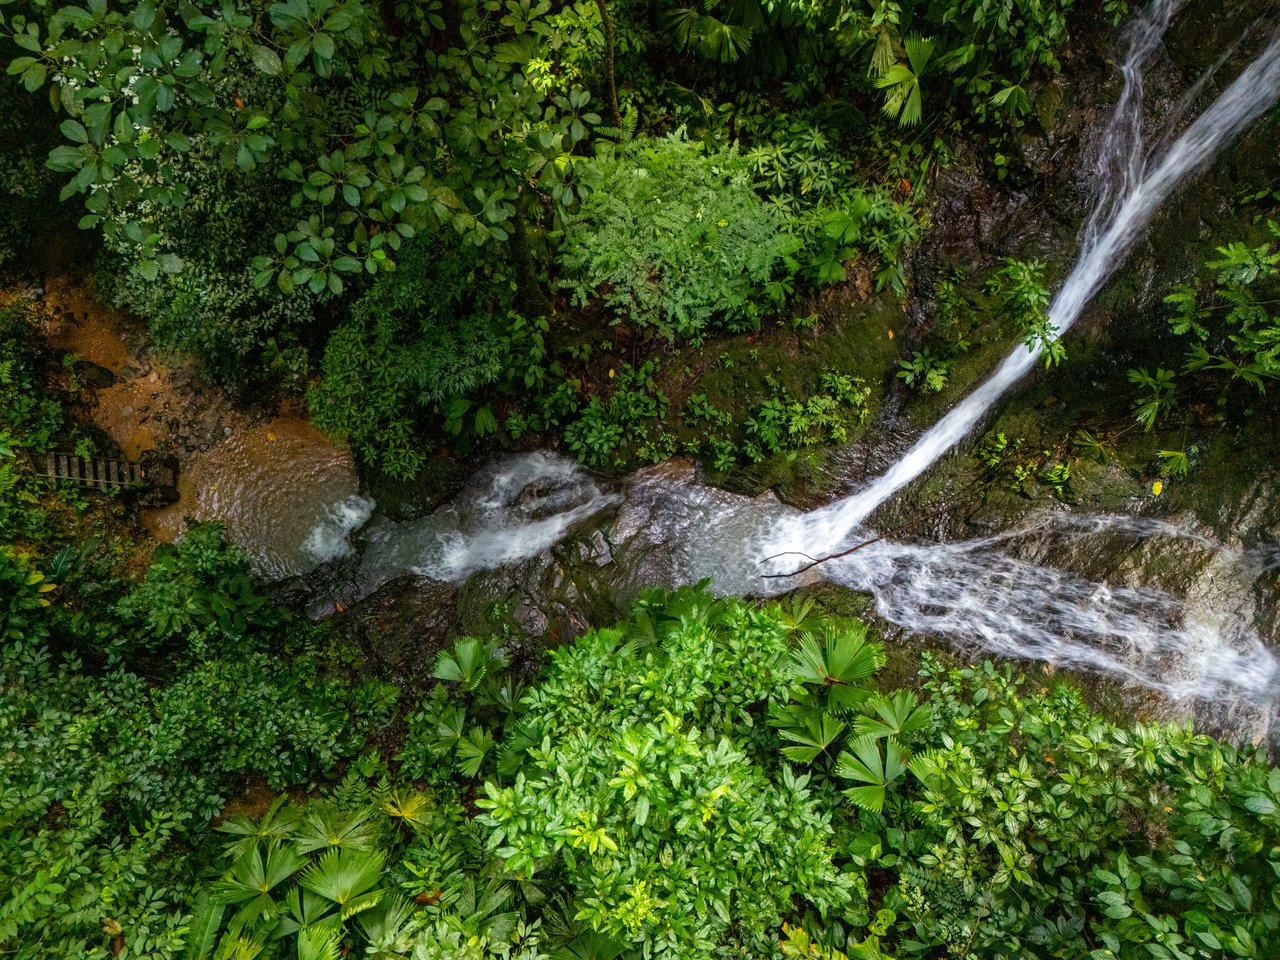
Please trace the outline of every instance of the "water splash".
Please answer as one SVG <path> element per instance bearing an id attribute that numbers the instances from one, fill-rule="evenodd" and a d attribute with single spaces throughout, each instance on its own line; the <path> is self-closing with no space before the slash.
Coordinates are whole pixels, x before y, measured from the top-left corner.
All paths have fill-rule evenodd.
<path id="1" fill-rule="evenodd" d="M 353 550 L 350 540 L 351 534 L 365 525 L 371 517 L 376 504 L 373 500 L 353 493 L 340 502 L 328 505 L 307 536 L 302 546 L 303 551 L 317 564 L 330 562 L 351 555 Z"/>
<path id="2" fill-rule="evenodd" d="M 650 468 L 615 486 L 594 479 L 574 463 L 543 453 L 505 459 L 433 516 L 409 523 L 375 522 L 362 557 L 357 595 L 367 594 L 394 576 L 410 571 L 460 583 L 475 571 L 537 556 L 581 523 L 599 529 L 615 551 L 629 544 L 661 550 L 662 566 L 646 570 L 646 585 L 670 587 L 709 578 L 716 593 L 770 595 L 824 579 L 872 595 L 878 615 L 911 633 L 944 636 L 1000 654 L 1113 675 L 1178 698 L 1261 703 L 1276 697 L 1276 662 L 1243 613 L 1254 585 L 1276 561 L 1274 555 L 1233 549 L 1195 530 L 1160 519 L 1056 512 L 1014 529 L 960 543 L 920 544 L 881 540 L 811 570 L 799 578 L 763 579 L 756 558 L 743 548 L 767 523 L 803 519 L 803 514 L 768 495 L 751 499 L 702 484 L 693 470 Z M 1131 580 L 1170 559 L 1184 576 L 1180 594 Z M 1106 570 L 1088 569 L 1100 557 L 1108 558 Z"/>
<path id="3" fill-rule="evenodd" d="M 451 503 L 421 520 L 397 523 L 380 518 L 365 532 L 359 591 L 365 594 L 395 574 L 408 572 L 445 581 L 461 582 L 474 572 L 531 557 L 559 542 L 570 528 L 618 501 L 617 494 L 604 491 L 577 465 L 553 454 L 536 453 L 504 459 L 477 477 L 470 488 Z"/>
<path id="4" fill-rule="evenodd" d="M 830 564 L 823 576 L 830 580 L 874 594 L 878 615 L 916 634 L 949 636 L 1004 656 L 1031 658 L 1057 665 L 1117 676 L 1178 698 L 1267 700 L 1275 696 L 1276 661 L 1249 625 L 1240 621 L 1235 610 L 1193 605 L 1170 593 L 1149 587 L 1098 583 L 1073 572 L 1012 557 L 1005 550 L 1027 536 L 1052 538 L 1055 553 L 1099 535 L 1116 536 L 1115 518 L 1105 517 L 1056 529 L 1019 530 L 960 543 L 919 545 L 881 541 Z M 1253 581 L 1258 571 L 1250 563 L 1215 544 L 1213 551 L 1229 554 L 1219 568 L 1224 579 L 1236 578 L 1242 586 Z M 1161 534 L 1148 529 L 1138 535 L 1146 541 Z"/>
<path id="5" fill-rule="evenodd" d="M 268 577 L 281 578 L 305 573 L 321 563 L 347 556 L 352 550 L 349 536 L 371 517 L 375 503 L 358 495 L 359 482 L 350 450 L 336 447 L 307 421 L 285 416 L 257 426 L 237 426 L 222 443 L 190 459 L 179 478 L 180 501 L 172 506 L 149 512 L 143 518 L 151 532 L 160 539 L 175 540 L 185 529 L 187 517 L 223 522 L 229 539 L 249 550 L 256 572 Z"/>

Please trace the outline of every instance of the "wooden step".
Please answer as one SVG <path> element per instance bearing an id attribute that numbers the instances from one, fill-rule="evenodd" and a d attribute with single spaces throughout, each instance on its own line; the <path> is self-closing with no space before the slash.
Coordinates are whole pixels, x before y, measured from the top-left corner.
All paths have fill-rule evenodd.
<path id="1" fill-rule="evenodd" d="M 67 452 L 57 452 L 46 455 L 45 474 L 55 481 L 68 481 L 84 487 L 101 490 L 111 487 L 125 487 L 141 482 L 146 474 L 140 464 L 127 460 L 103 458 L 88 459 Z"/>

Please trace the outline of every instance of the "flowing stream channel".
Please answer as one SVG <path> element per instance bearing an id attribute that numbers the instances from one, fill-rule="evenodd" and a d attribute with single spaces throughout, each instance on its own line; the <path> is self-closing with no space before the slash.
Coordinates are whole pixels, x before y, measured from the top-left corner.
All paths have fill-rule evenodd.
<path id="1" fill-rule="evenodd" d="M 1237 585 L 1219 596 L 1246 594 L 1276 557 L 1229 548 L 1172 524 L 1129 517 L 1061 513 L 997 535 L 959 543 L 915 544 L 879 538 L 865 523 L 870 514 L 980 426 L 999 399 L 1038 365 L 1038 352 L 1019 345 L 985 382 L 933 426 L 883 475 L 841 500 L 807 513 L 788 507 L 770 495 L 749 499 L 703 485 L 692 471 L 658 467 L 616 482 L 598 480 L 567 460 L 545 453 L 506 458 L 474 477 L 454 500 L 424 519 L 400 523 L 378 515 L 358 536 L 360 558 L 353 563 L 349 598 L 363 597 L 394 577 L 409 573 L 460 583 L 477 572 L 539 556 L 567 536 L 595 525 L 604 560 L 639 532 L 664 553 L 662 586 L 709 578 L 716 592 L 769 595 L 823 578 L 873 595 L 878 615 L 913 632 L 952 636 L 998 653 L 1102 672 L 1181 698 L 1269 704 L 1277 698 L 1276 662 L 1252 623 L 1230 599 L 1209 602 L 1135 582 L 1108 582 L 1052 562 L 1065 550 L 1096 541 L 1168 545 L 1195 552 L 1217 582 Z M 1181 134 L 1149 149 L 1143 134 L 1143 71 L 1177 12 L 1178 0 L 1155 0 L 1145 14 L 1134 16 L 1126 35 L 1122 93 L 1104 134 L 1092 215 L 1083 230 L 1079 257 L 1050 307 L 1052 323 L 1065 335 L 1171 193 L 1280 98 L 1280 38 L 1274 36 L 1263 51 Z M 798 572 L 811 558 L 828 556 L 871 540 L 857 551 Z M 1161 130 L 1175 129 L 1183 120 L 1164 117 Z"/>

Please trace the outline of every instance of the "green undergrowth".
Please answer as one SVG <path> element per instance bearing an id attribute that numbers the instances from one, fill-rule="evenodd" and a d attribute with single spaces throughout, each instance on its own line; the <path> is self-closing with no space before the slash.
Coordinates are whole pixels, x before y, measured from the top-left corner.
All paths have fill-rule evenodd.
<path id="1" fill-rule="evenodd" d="M 887 297 L 860 303 L 852 300 L 852 288 L 833 308 L 765 325 L 756 335 L 710 338 L 699 347 L 681 347 L 636 367 L 618 361 L 616 350 L 603 350 L 583 355 L 581 388 L 585 399 L 564 429 L 569 451 L 591 466 L 622 470 L 680 455 L 698 458 L 712 471 L 723 475 L 760 464 L 783 473 L 832 446 L 854 442 L 883 401 L 886 369 L 895 352 L 891 332 L 902 323 L 900 307 Z M 517 414 L 506 421 L 519 439 L 527 422 Z"/>
<path id="2" fill-rule="evenodd" d="M 105 581 L 88 555 L 66 565 L 0 552 L 4 787 L 0 861 L 11 885 L 0 905 L 0 942 L 12 956 L 488 958 L 909 957 L 1147 958 L 1157 943 L 1174 956 L 1264 958 L 1280 927 L 1280 777 L 1260 750 L 1225 745 L 1190 729 L 1104 719 L 1061 677 L 1026 681 L 1009 666 L 890 654 L 858 618 L 862 600 L 844 592 L 763 605 L 708 596 L 701 588 L 643 595 L 627 616 L 516 670 L 504 635 L 454 638 L 434 661 L 434 681 L 416 689 L 356 677 L 350 657 L 319 628 L 266 601 L 214 527 L 198 527 L 137 582 Z"/>

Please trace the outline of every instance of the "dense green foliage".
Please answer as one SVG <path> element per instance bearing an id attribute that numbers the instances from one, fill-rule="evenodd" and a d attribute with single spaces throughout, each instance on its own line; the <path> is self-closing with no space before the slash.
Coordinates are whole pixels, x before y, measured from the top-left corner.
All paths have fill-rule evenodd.
<path id="1" fill-rule="evenodd" d="M 21 198 L 0 223 L 0 262 L 59 185 L 68 210 L 83 201 L 82 226 L 100 235 L 99 291 L 147 320 L 158 343 L 191 354 L 227 385 L 308 393 L 318 421 L 376 467 L 400 478 L 414 475 L 431 440 L 464 447 L 549 434 L 595 465 L 670 456 L 677 431 L 624 425 L 621 440 L 598 425 L 612 392 L 582 358 L 605 342 L 629 352 L 634 370 L 667 349 L 793 317 L 820 287 L 874 275 L 877 289 L 907 294 L 906 256 L 928 221 L 926 188 L 952 137 L 975 130 L 994 143 L 1025 122 L 1034 81 L 1054 73 L 1067 38 L 1068 0 L 1003 2 L 668 5 L 461 0 L 431 4 L 345 0 L 239 0 L 219 5 L 5 0 L 0 31 L 15 89 L 0 169 L 0 188 Z M 697 452 L 724 467 L 742 440 L 726 438 Z M 927 116 L 933 131 L 901 134 Z"/>
<path id="2" fill-rule="evenodd" d="M 1207 419 L 1218 427 L 1237 426 L 1254 413 L 1270 382 L 1280 379 L 1280 315 L 1272 309 L 1280 292 L 1280 255 L 1269 240 L 1254 245 L 1238 240 L 1219 246 L 1192 283 L 1180 285 L 1166 296 L 1168 331 L 1185 344 L 1181 368 L 1137 367 L 1128 369 L 1128 379 L 1133 386 L 1132 417 L 1146 432 L 1181 420 L 1182 442 L 1159 452 L 1162 476 L 1188 474 L 1199 451 L 1196 444 L 1187 442 L 1189 433 L 1203 421 L 1195 409 L 1201 400 L 1212 397 L 1214 413 Z M 1266 237 L 1280 236 L 1280 226 L 1273 220 L 1266 220 Z"/>
<path id="3" fill-rule="evenodd" d="M 762 701 L 785 696 L 792 679 L 783 667 L 789 630 L 773 617 L 686 591 L 672 604 L 657 606 L 625 629 L 597 631 L 556 655 L 545 680 L 527 697 L 520 735 L 533 744 L 512 785 L 487 785 L 481 822 L 491 828 L 489 843 L 507 869 L 532 878 L 549 869 L 561 874 L 580 907 L 577 918 L 613 940 L 642 944 L 645 954 L 673 958 L 709 953 L 767 955 L 775 927 L 799 896 L 827 912 L 847 902 L 849 881 L 833 866 L 830 825 L 811 795 L 806 779 L 772 763 L 749 711 Z"/>
<path id="4" fill-rule="evenodd" d="M 576 301 L 585 305 L 600 287 L 607 290 L 604 300 L 619 317 L 675 335 L 700 338 L 716 317 L 732 328 L 757 327 L 761 312 L 782 305 L 797 265 L 793 257 L 800 244 L 785 232 L 781 215 L 754 192 L 748 175 L 749 161 L 730 150 L 707 155 L 702 144 L 666 138 L 595 163 L 595 191 L 568 225 L 568 240 L 561 256 Z"/>
<path id="5" fill-rule="evenodd" d="M 99 546 L 44 548 L 46 559 L 0 550 L 0 810 L 0 868 L 9 886 L 0 908 L 0 943 L 12 956 L 337 957 L 346 952 L 387 958 L 718 957 L 1263 957 L 1280 932 L 1280 776 L 1258 750 L 1232 747 L 1186 729 L 1114 723 L 1091 711 L 1067 683 L 1029 690 L 1008 668 L 950 666 L 926 655 L 914 689 L 876 687 L 885 652 L 860 622 L 827 618 L 807 603 L 761 605 L 711 597 L 697 588 L 644 596 L 624 623 L 589 632 L 532 671 L 512 668 L 507 636 L 458 639 L 441 653 L 426 689 L 356 679 L 333 636 L 267 599 L 215 526 L 195 526 L 177 546 L 160 548 L 142 577 L 121 577 L 116 554 Z"/>
<path id="6" fill-rule="evenodd" d="M 318 426 L 347 441 L 369 462 L 393 476 L 412 476 L 424 458 L 413 431 L 416 423 L 497 379 L 508 367 L 507 352 L 520 346 L 507 334 L 512 322 L 484 295 L 493 289 L 481 274 L 474 250 L 414 240 L 406 248 L 398 271 L 383 275 L 351 309 L 349 315 L 328 341 L 323 360 L 324 379 L 311 391 L 310 406 Z"/>
<path id="7" fill-rule="evenodd" d="M 178 543 L 139 551 L 130 492 L 92 498 L 37 476 L 43 454 L 110 443 L 84 425 L 83 366 L 40 345 L 35 313 L 18 304 L 0 313 L 0 954 L 17 958 L 696 960 L 707 958 L 1268 960 L 1280 939 L 1280 776 L 1265 749 L 1096 713 L 1068 681 L 1031 685 L 1011 668 L 923 654 L 904 687 L 882 679 L 887 653 L 867 623 L 828 615 L 808 602 L 714 598 L 701 586 L 644 595 L 618 624 L 595 623 L 568 646 L 502 629 L 448 638 L 427 670 L 381 676 L 334 623 L 314 623 L 265 588 L 216 525 L 193 525 Z M 1053 365 L 1065 355 L 1048 316 L 1047 265 L 1010 256 L 961 271 L 908 259 L 928 224 L 932 178 L 957 145 L 976 170 L 1016 176 L 1007 163 L 1066 47 L 1070 0 L 881 0 L 831 3 L 263 0 L 169 4 L 0 0 L 0 32 L 13 82 L 0 149 L 0 267 L 20 261 L 58 190 L 102 244 L 97 291 L 145 319 L 154 338 L 240 391 L 303 396 L 316 422 L 383 475 L 411 479 L 435 451 L 550 438 L 591 468 L 618 469 L 688 453 L 718 471 L 814 463 L 813 449 L 855 437 L 892 387 L 912 404 L 949 400 L 981 353 L 1021 342 Z M 1224 244 L 1195 281 L 1168 296 L 1182 369 L 1134 367 L 1135 417 L 1147 432 L 1208 405 L 1222 424 L 1249 410 L 1280 370 L 1275 224 Z M 979 487 L 1068 498 L 1073 465 L 1064 447 L 994 429 L 976 448 Z M 919 270 L 937 285 L 917 316 L 903 308 Z M 1073 425 L 1075 446 L 1107 458 L 1101 439 Z M 1186 472 L 1190 451 L 1158 450 L 1167 472 Z M 844 322 L 842 352 L 820 338 Z"/>
<path id="8" fill-rule="evenodd" d="M 102 559 L 89 552 L 69 561 L 60 558 L 58 579 L 8 549 L 0 553 L 0 578 L 7 584 L 0 613 L 3 683 L 0 756 L 4 772 L 0 822 L 0 862 L 7 888 L 0 914 L 0 940 L 14 956 L 72 956 L 91 948 L 104 956 L 112 922 L 127 931 L 132 955 L 176 956 L 186 937 L 186 908 L 195 865 L 191 858 L 218 812 L 249 774 L 277 788 L 306 781 L 362 745 L 364 721 L 382 702 L 373 688 L 361 690 L 320 675 L 313 632 L 273 611 L 267 621 L 245 613 L 266 603 L 247 582 L 233 598 L 225 595 L 227 573 L 246 563 L 208 529 L 198 529 L 171 558 L 159 560 L 146 581 L 123 595 L 114 613 L 108 599 L 120 590 Z M 161 644 L 169 664 L 158 677 L 148 663 L 122 657 L 126 650 Z"/>

